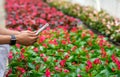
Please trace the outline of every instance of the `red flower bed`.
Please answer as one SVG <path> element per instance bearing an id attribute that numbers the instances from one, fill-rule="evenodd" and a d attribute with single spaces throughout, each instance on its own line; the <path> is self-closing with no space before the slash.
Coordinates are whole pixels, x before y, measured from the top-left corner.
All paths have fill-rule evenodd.
<path id="1" fill-rule="evenodd" d="M 5 8 L 6 6 L 7 16 L 7 26 L 8 28 L 12 28 L 18 30 L 28 29 L 29 30 L 35 30 L 42 26 L 43 25 L 48 22 L 51 26 L 51 28 L 53 28 L 57 26 L 66 26 L 66 28 L 70 29 L 72 27 L 77 25 L 77 22 L 79 22 L 79 20 L 69 16 L 65 15 L 60 11 L 57 10 L 53 7 L 48 6 L 48 5 L 41 0 L 24 0 L 26 1 L 22 0 L 6 0 L 6 3 L 7 1 Z"/>

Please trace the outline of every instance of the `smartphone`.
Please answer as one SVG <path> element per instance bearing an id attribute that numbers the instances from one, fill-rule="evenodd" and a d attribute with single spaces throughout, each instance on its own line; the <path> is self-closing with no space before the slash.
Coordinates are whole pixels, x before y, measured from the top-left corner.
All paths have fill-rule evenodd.
<path id="1" fill-rule="evenodd" d="M 37 35 L 42 31 L 50 25 L 47 23 L 37 31 L 36 34 Z"/>

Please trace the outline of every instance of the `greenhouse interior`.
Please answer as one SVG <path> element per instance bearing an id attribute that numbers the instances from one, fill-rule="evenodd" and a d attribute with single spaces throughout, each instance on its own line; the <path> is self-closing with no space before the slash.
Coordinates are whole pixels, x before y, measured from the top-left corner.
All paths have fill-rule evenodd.
<path id="1" fill-rule="evenodd" d="M 120 77 L 120 0 L 0 0 L 0 57 L 0 77 Z"/>

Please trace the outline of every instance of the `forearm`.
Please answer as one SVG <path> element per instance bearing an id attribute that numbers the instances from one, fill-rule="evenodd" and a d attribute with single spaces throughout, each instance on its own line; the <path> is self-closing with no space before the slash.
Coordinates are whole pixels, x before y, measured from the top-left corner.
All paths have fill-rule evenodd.
<path id="1" fill-rule="evenodd" d="M 0 44 L 10 44 L 10 42 L 11 36 L 9 35 L 0 35 Z"/>
<path id="2" fill-rule="evenodd" d="M 16 35 L 20 33 L 19 31 L 15 31 L 4 28 L 0 28 L 0 34 L 3 35 L 9 35 L 13 34 Z"/>

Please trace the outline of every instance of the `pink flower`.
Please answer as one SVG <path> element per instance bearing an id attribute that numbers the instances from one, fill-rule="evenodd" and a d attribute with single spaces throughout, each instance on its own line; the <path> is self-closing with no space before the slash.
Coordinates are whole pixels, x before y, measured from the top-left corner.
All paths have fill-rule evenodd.
<path id="1" fill-rule="evenodd" d="M 82 33 L 81 38 L 83 39 L 86 35 L 86 33 Z"/>
<path id="2" fill-rule="evenodd" d="M 92 68 L 92 63 L 89 59 L 87 62 L 87 66 L 90 68 Z"/>
<path id="3" fill-rule="evenodd" d="M 16 30 L 21 31 L 22 30 L 20 26 L 19 25 L 16 29 Z"/>
<path id="4" fill-rule="evenodd" d="M 41 44 L 44 40 L 45 42 L 46 37 L 44 36 L 40 36 L 39 39 L 39 41 Z"/>
<path id="5" fill-rule="evenodd" d="M 69 73 L 69 70 L 65 69 L 64 71 L 65 73 Z"/>
<path id="6" fill-rule="evenodd" d="M 65 59 L 67 59 L 71 56 L 68 54 L 66 56 L 65 54 Z"/>
<path id="7" fill-rule="evenodd" d="M 22 59 L 26 58 L 25 57 L 23 53 L 20 53 L 20 58 Z"/>
<path id="8" fill-rule="evenodd" d="M 103 39 L 104 39 L 104 36 L 100 35 L 99 34 L 98 38 Z"/>
<path id="9" fill-rule="evenodd" d="M 53 42 L 56 46 L 58 43 L 57 44 L 57 39 L 54 39 Z"/>
<path id="10" fill-rule="evenodd" d="M 66 60 L 61 60 L 60 63 L 61 66 L 64 67 L 66 62 Z"/>
<path id="11" fill-rule="evenodd" d="M 78 77 L 82 77 L 79 73 L 77 76 Z"/>
<path id="12" fill-rule="evenodd" d="M 73 46 L 71 50 L 74 51 L 77 49 L 77 46 Z"/>
<path id="13" fill-rule="evenodd" d="M 71 31 L 73 32 L 77 32 L 77 28 L 75 27 L 73 27 Z"/>
<path id="14" fill-rule="evenodd" d="M 16 47 L 19 48 L 20 48 L 21 45 L 20 44 L 16 44 Z"/>
<path id="15" fill-rule="evenodd" d="M 8 55 L 8 58 L 11 59 L 13 58 L 13 54 L 11 50 Z"/>
<path id="16" fill-rule="evenodd" d="M 43 24 L 47 23 L 45 22 L 47 21 L 43 19 L 39 19 L 39 22 Z"/>
<path id="17" fill-rule="evenodd" d="M 96 58 L 93 63 L 96 64 L 101 64 L 101 62 L 99 58 Z"/>
<path id="18" fill-rule="evenodd" d="M 39 49 L 38 51 L 38 48 L 34 48 L 34 52 L 38 53 Z"/>
<path id="19" fill-rule="evenodd" d="M 87 73 L 92 67 L 92 63 L 89 59 L 87 62 L 86 71 Z"/>
<path id="20" fill-rule="evenodd" d="M 118 70 L 120 70 L 120 62 L 118 58 L 113 54 L 111 57 L 113 62 L 117 65 Z"/>
<path id="21" fill-rule="evenodd" d="M 48 48 L 47 44 L 42 44 L 42 46 L 45 46 L 43 47 Z"/>
<path id="22" fill-rule="evenodd" d="M 8 76 L 12 73 L 12 69 L 9 69 L 6 75 L 6 77 L 10 77 Z"/>
<path id="23" fill-rule="evenodd" d="M 48 58 L 49 57 L 45 57 L 43 58 L 44 62 L 47 62 Z"/>
<path id="24" fill-rule="evenodd" d="M 99 46 L 102 47 L 104 44 L 104 40 L 102 38 L 99 42 Z"/>
<path id="25" fill-rule="evenodd" d="M 40 54 L 40 57 L 44 57 L 44 54 Z"/>
<path id="26" fill-rule="evenodd" d="M 62 39 L 62 44 L 65 45 L 67 44 L 67 41 L 63 40 Z"/>
<path id="27" fill-rule="evenodd" d="M 62 72 L 62 68 L 61 68 L 57 66 L 56 65 L 55 70 L 58 72 Z"/>
<path id="28" fill-rule="evenodd" d="M 60 68 L 57 66 L 56 65 L 55 70 L 59 71 Z"/>
<path id="29" fill-rule="evenodd" d="M 23 47 L 21 50 L 21 53 L 24 53 L 25 51 L 25 49 Z"/>
<path id="30" fill-rule="evenodd" d="M 46 15 L 45 14 L 41 14 L 40 17 L 45 19 L 46 17 Z"/>
<path id="31" fill-rule="evenodd" d="M 27 30 L 32 31 L 32 28 L 30 27 L 28 27 Z"/>
<path id="32" fill-rule="evenodd" d="M 56 45 L 57 46 L 58 45 L 57 40 L 58 39 L 52 39 L 54 40 L 50 40 L 49 43 L 52 44 Z"/>
<path id="33" fill-rule="evenodd" d="M 51 74 L 49 69 L 46 69 L 45 76 L 47 77 L 51 77 Z"/>
<path id="34" fill-rule="evenodd" d="M 104 48 L 101 48 L 101 54 L 103 58 L 107 56 L 107 54 Z"/>
<path id="35" fill-rule="evenodd" d="M 24 68 L 18 66 L 16 69 L 22 73 L 25 73 L 26 72 Z"/>
<path id="36" fill-rule="evenodd" d="M 94 37 L 94 33 L 90 30 L 89 31 L 89 35 L 90 33 L 91 37 Z"/>

